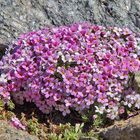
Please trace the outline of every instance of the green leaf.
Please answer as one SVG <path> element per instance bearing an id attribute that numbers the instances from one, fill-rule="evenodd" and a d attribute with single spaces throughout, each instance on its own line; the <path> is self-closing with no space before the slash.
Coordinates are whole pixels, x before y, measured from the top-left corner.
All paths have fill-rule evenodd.
<path id="1" fill-rule="evenodd" d="M 3 100 L 0 99 L 0 110 L 3 110 L 4 106 L 4 104 Z"/>
<path id="2" fill-rule="evenodd" d="M 10 100 L 8 103 L 8 109 L 13 110 L 15 109 L 15 104 Z"/>

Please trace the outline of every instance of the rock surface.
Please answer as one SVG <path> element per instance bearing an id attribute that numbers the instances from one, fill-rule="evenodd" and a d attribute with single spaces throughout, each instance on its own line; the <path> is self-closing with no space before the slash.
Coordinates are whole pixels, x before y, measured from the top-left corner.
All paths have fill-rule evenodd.
<path id="1" fill-rule="evenodd" d="M 0 119 L 0 140 L 39 140 L 36 136 L 32 136 L 27 133 L 27 132 L 20 130 L 18 130 L 10 125 L 10 124 L 4 121 L 1 121 Z"/>
<path id="2" fill-rule="evenodd" d="M 31 30 L 40 28 L 46 26 L 57 25 L 55 26 L 68 24 L 76 22 L 89 21 L 96 24 L 111 26 L 118 26 L 120 27 L 125 26 L 130 28 L 135 31 L 140 31 L 140 0 L 0 0 L 0 44 L 7 44 L 10 42 L 20 34 Z"/>
<path id="3" fill-rule="evenodd" d="M 100 132 L 101 138 L 102 136 L 104 140 L 140 140 L 140 115 L 138 115 L 136 116 L 124 121 L 116 122 L 113 126 L 106 128 Z"/>

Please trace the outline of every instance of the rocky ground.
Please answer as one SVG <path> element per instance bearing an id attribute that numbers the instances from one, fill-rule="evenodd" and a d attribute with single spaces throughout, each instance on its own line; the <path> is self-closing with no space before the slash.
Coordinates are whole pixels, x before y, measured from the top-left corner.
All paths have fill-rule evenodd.
<path id="1" fill-rule="evenodd" d="M 136 115 L 138 116 L 135 116 L 127 120 L 123 121 L 116 122 L 114 125 L 104 129 L 102 131 L 100 134 L 104 139 L 105 140 L 139 140 L 140 138 L 140 115 Z"/>
<path id="2" fill-rule="evenodd" d="M 98 133 L 103 140 L 139 140 L 140 136 L 140 115 L 136 115 L 126 120 L 118 121 L 113 124 L 115 125 L 109 126 L 110 127 L 100 129 Z M 24 131 L 20 130 L 15 129 L 17 128 L 12 127 L 10 123 L 8 123 L 5 121 L 0 121 L 0 140 L 40 140 L 35 136 L 33 136 Z M 92 137 L 81 137 L 80 140 L 97 140 L 96 138 Z"/>
<path id="3" fill-rule="evenodd" d="M 54 26 L 64 25 L 76 22 L 88 21 L 97 24 L 107 26 L 129 27 L 131 29 L 135 32 L 140 32 L 140 0 L 46 0 L 0 0 L 0 53 L 9 45 L 11 41 L 15 39 L 20 34 L 29 31 L 41 28 L 47 26 L 51 26 L 56 25 Z M 118 122 L 108 128 L 103 129 L 99 134 L 106 140 L 140 140 L 140 115 L 138 115 L 125 121 Z M 38 140 L 38 137 L 32 136 L 25 132 L 14 128 L 4 121 L 0 121 L 0 140 Z M 138 72 L 136 79 L 140 86 L 140 75 Z M 82 138 L 81 140 L 86 140 L 86 138 Z"/>
<path id="4" fill-rule="evenodd" d="M 36 136 L 32 136 L 28 134 L 28 133 L 24 131 L 18 130 L 15 128 L 11 126 L 12 125 L 5 121 L 0 121 L 0 140 L 39 140 Z"/>

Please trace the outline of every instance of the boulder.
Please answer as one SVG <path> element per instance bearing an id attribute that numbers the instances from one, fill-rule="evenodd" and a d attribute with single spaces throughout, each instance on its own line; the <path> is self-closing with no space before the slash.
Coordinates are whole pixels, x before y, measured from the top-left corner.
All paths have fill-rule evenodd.
<path id="1" fill-rule="evenodd" d="M 114 125 L 107 128 L 103 128 L 105 129 L 101 130 L 100 135 L 104 140 L 140 140 L 140 115 L 136 115 L 138 116 L 135 116 L 124 121 L 123 120 L 115 123 Z"/>
<path id="2" fill-rule="evenodd" d="M 20 130 L 18 130 L 12 126 L 12 125 L 5 121 L 0 120 L 0 140 L 40 140 L 35 136 L 33 136 L 24 131 Z"/>
<path id="3" fill-rule="evenodd" d="M 71 24 L 71 23 L 78 22 L 88 21 L 92 23 L 100 25 L 109 26 L 128 27 L 132 29 L 133 31 L 138 32 L 140 31 L 140 1 L 138 0 L 81 0 L 26 0 L 0 0 L 0 44 L 8 44 L 14 39 L 19 36 L 19 34 L 33 30 L 35 30 L 46 26 L 50 26 L 55 25 L 55 26 Z"/>

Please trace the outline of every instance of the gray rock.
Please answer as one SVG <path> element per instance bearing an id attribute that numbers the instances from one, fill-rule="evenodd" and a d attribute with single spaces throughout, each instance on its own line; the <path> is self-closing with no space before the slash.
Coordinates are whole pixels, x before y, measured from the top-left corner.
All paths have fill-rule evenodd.
<path id="1" fill-rule="evenodd" d="M 140 115 L 138 115 L 136 116 L 124 121 L 117 122 L 112 126 L 109 127 L 102 130 L 101 129 L 100 136 L 103 137 L 104 140 L 140 140 Z"/>
<path id="2" fill-rule="evenodd" d="M 3 44 L 8 44 L 15 38 L 19 36 L 19 34 L 33 30 L 41 28 L 45 26 L 49 26 L 54 25 L 56 26 L 70 24 L 76 22 L 89 21 L 96 24 L 107 26 L 111 26 L 128 27 L 135 31 L 135 32 L 140 31 L 140 0 L 0 0 L 0 43 Z"/>
<path id="3" fill-rule="evenodd" d="M 10 124 L 4 121 L 0 120 L 0 140 L 39 140 L 36 136 L 32 136 L 27 133 L 27 132 L 20 130 L 18 130 L 10 125 Z"/>

